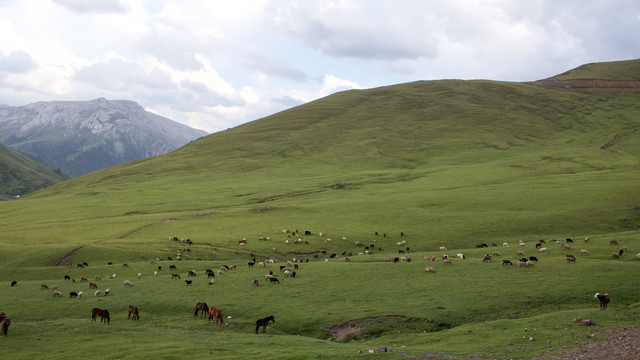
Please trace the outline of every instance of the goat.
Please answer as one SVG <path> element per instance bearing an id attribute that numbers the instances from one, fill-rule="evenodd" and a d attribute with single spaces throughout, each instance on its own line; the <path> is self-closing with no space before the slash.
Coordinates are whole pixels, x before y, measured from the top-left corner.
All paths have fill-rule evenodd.
<path id="1" fill-rule="evenodd" d="M 594 296 L 594 298 L 598 299 L 600 302 L 600 308 L 601 310 L 605 310 L 607 307 L 607 305 L 610 301 L 610 297 L 608 293 L 603 294 L 597 293 Z"/>

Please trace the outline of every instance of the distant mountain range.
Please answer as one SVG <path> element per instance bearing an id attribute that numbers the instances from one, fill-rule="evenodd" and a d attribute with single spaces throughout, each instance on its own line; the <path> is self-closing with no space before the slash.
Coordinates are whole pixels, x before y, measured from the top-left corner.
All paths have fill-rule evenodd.
<path id="1" fill-rule="evenodd" d="M 200 137 L 207 135 L 204 131 L 194 129 L 161 116 L 146 111 L 134 101 L 98 99 L 88 101 L 66 101 L 40 102 L 18 107 L 0 106 L 0 143 L 20 152 L 59 172 L 75 177 L 97 170 L 129 161 L 168 153 Z"/>

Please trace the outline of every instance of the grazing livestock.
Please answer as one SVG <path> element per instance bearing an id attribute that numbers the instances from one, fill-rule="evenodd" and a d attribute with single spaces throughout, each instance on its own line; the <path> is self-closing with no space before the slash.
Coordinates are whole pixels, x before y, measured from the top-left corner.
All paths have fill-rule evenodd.
<path id="1" fill-rule="evenodd" d="M 171 273 L 172 279 L 178 278 L 179 280 L 180 276 L 180 275 L 176 273 L 172 273 L 172 275 Z"/>
<path id="2" fill-rule="evenodd" d="M 440 246 L 439 249 L 439 251 L 447 251 L 447 248 L 443 246 Z"/>
<path id="3" fill-rule="evenodd" d="M 576 262 L 576 258 L 573 255 L 569 254 L 567 256 L 566 254 L 566 259 L 569 263 L 573 262 L 574 263 Z"/>
<path id="4" fill-rule="evenodd" d="M 214 307 L 210 307 L 208 311 L 209 316 L 208 317 L 208 321 L 211 322 L 211 320 L 215 318 L 215 322 L 219 324 L 221 327 L 223 324 L 223 316 L 220 309 Z"/>
<path id="5" fill-rule="evenodd" d="M 584 249 L 581 249 L 580 252 L 581 255 L 588 255 L 588 251 Z"/>
<path id="6" fill-rule="evenodd" d="M 605 310 L 607 307 L 607 305 L 610 301 L 610 297 L 608 293 L 603 294 L 597 293 L 594 296 L 594 298 L 598 299 L 600 302 L 600 308 L 601 310 Z"/>
<path id="7" fill-rule="evenodd" d="M 538 250 L 539 253 L 543 253 L 547 251 L 547 248 L 545 247 L 543 247 Z"/>
<path id="8" fill-rule="evenodd" d="M 212 285 L 215 284 L 215 280 L 214 279 L 210 279 L 208 282 L 208 285 Z"/>
<path id="9" fill-rule="evenodd" d="M 636 259 L 640 260 L 640 253 L 639 253 L 637 254 L 636 255 Z"/>
<path id="10" fill-rule="evenodd" d="M 251 262 L 250 260 L 248 263 L 248 267 L 250 267 L 250 268 L 254 266 L 256 262 L 256 260 L 254 257 Z"/>
<path id="11" fill-rule="evenodd" d="M 207 277 L 215 277 L 215 275 L 213 271 L 211 270 L 207 270 Z"/>
<path id="12" fill-rule="evenodd" d="M 527 266 L 526 265 L 526 262 L 520 260 L 519 262 L 518 260 L 517 266 L 518 268 L 523 267 Z"/>
<path id="13" fill-rule="evenodd" d="M 617 240 L 613 239 L 609 242 L 611 247 L 611 245 L 617 245 L 619 244 Z"/>
<path id="14" fill-rule="evenodd" d="M 94 293 L 94 296 L 97 297 L 101 294 L 101 291 L 100 290 L 96 290 Z"/>
<path id="15" fill-rule="evenodd" d="M 425 267 L 425 272 L 435 273 L 435 271 L 433 267 Z"/>
<path id="16" fill-rule="evenodd" d="M 178 268 L 174 265 L 170 265 L 170 269 L 178 270 L 176 269 Z"/>
<path id="17" fill-rule="evenodd" d="M 128 286 L 132 287 L 133 285 L 131 281 L 127 280 L 125 280 L 124 282 L 123 280 L 123 284 L 124 286 Z"/>
<path id="18" fill-rule="evenodd" d="M 483 259 L 483 262 L 491 262 L 492 260 L 492 256 L 488 254 L 486 254 Z"/>
<path id="19" fill-rule="evenodd" d="M 258 331 L 260 327 L 263 327 L 263 333 L 267 332 L 266 331 L 267 326 L 269 323 L 271 321 L 275 323 L 275 319 L 273 315 L 260 319 L 256 321 L 256 326 L 255 333 L 258 334 Z"/>
<path id="20" fill-rule="evenodd" d="M 197 317 L 198 313 L 198 311 L 201 311 L 200 316 L 202 317 L 203 315 L 208 313 L 209 309 L 209 308 L 206 302 L 197 302 L 194 314 L 194 317 Z"/>
<path id="21" fill-rule="evenodd" d="M 78 297 L 78 293 L 73 291 L 71 291 L 70 293 L 69 291 L 70 298 L 76 298 Z"/>
<path id="22" fill-rule="evenodd" d="M 452 264 L 452 263 L 451 259 L 446 258 L 448 259 L 443 259 L 443 263 L 444 265 L 448 264 Z"/>
<path id="23" fill-rule="evenodd" d="M 40 285 L 41 290 L 48 289 L 48 285 L 43 283 L 43 284 Z"/>
<path id="24" fill-rule="evenodd" d="M 272 283 L 279 283 L 279 280 L 275 277 L 270 277 L 269 280 Z"/>
<path id="25" fill-rule="evenodd" d="M 535 257 L 534 256 L 530 256 L 529 259 L 531 261 L 539 262 L 537 261 L 539 260 Z"/>
<path id="26" fill-rule="evenodd" d="M 110 324 L 110 316 L 108 311 L 104 309 L 97 308 L 93 308 L 92 311 L 92 321 L 96 321 L 96 316 L 100 316 L 101 318 L 101 322 L 105 322 L 106 324 Z"/>
<path id="27" fill-rule="evenodd" d="M 194 270 L 189 270 L 188 272 L 188 276 L 196 276 L 196 271 Z"/>
<path id="28" fill-rule="evenodd" d="M 252 284 L 256 286 L 256 287 L 260 285 L 259 284 L 258 280 L 254 279 L 253 281 L 252 279 Z"/>
<path id="29" fill-rule="evenodd" d="M 83 292 L 82 291 L 78 292 L 77 297 L 77 298 L 81 298 L 83 296 Z"/>
<path id="30" fill-rule="evenodd" d="M 132 314 L 135 321 L 137 321 L 139 320 L 139 312 L 137 307 L 132 305 L 129 305 L 128 308 L 128 318 L 129 320 Z"/>
<path id="31" fill-rule="evenodd" d="M 11 287 L 13 287 L 17 285 L 17 281 L 15 280 L 14 279 L 11 283 Z"/>
<path id="32" fill-rule="evenodd" d="M 90 288 L 94 288 L 97 289 L 97 284 L 94 282 L 90 282 L 89 284 Z"/>
<path id="33" fill-rule="evenodd" d="M 619 259 L 620 257 L 620 255 L 619 254 L 614 252 L 614 253 L 611 254 L 612 258 L 615 259 Z"/>
<path id="34" fill-rule="evenodd" d="M 109 294 L 110 293 L 110 289 L 109 288 L 105 290 L 104 293 L 105 296 Z"/>
<path id="35" fill-rule="evenodd" d="M 502 265 L 507 265 L 505 264 L 513 265 L 511 261 L 506 259 L 503 259 L 502 261 Z"/>
<path id="36" fill-rule="evenodd" d="M 70 280 L 71 279 L 69 275 L 64 275 L 64 280 Z"/>
<path id="37" fill-rule="evenodd" d="M 61 292 L 57 290 L 56 289 L 53 293 L 53 297 L 61 297 Z"/>
<path id="38" fill-rule="evenodd" d="M 88 278 L 84 276 L 83 275 L 80 279 L 80 282 L 88 282 Z"/>
<path id="39" fill-rule="evenodd" d="M 192 280 L 185 280 L 186 285 L 189 286 L 192 284 Z"/>
<path id="40" fill-rule="evenodd" d="M 10 319 L 7 318 L 5 313 L 0 313 L 0 337 L 2 337 L 7 336 L 8 330 L 9 327 L 11 323 Z"/>

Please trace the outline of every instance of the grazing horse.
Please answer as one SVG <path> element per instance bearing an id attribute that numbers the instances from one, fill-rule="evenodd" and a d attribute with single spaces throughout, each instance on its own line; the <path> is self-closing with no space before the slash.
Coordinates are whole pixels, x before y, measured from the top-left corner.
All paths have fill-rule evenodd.
<path id="1" fill-rule="evenodd" d="M 110 316 L 108 310 L 101 309 L 97 308 L 93 308 L 92 311 L 92 321 L 96 321 L 96 316 L 100 316 L 101 318 L 101 322 L 106 322 L 104 323 L 110 324 Z"/>
<path id="2" fill-rule="evenodd" d="M 132 314 L 135 321 L 137 321 L 139 320 L 139 314 L 137 306 L 129 305 L 128 310 L 128 320 Z"/>
<path id="3" fill-rule="evenodd" d="M 215 316 L 215 322 L 221 325 L 222 327 L 223 323 L 223 316 L 220 310 L 214 307 L 210 307 L 208 311 L 209 315 L 208 319 L 210 323 L 211 321 Z"/>
<path id="4" fill-rule="evenodd" d="M 5 313 L 0 313 L 0 337 L 7 336 L 8 330 L 9 327 L 11 323 L 10 319 L 7 318 Z"/>
<path id="5" fill-rule="evenodd" d="M 274 322 L 275 324 L 275 319 L 273 315 L 260 319 L 256 321 L 256 326 L 255 333 L 258 334 L 258 331 L 260 327 L 263 327 L 263 333 L 267 332 L 266 331 L 266 328 L 270 321 Z"/>
<path id="6" fill-rule="evenodd" d="M 198 311 L 201 311 L 200 316 L 204 315 L 204 314 L 209 312 L 209 308 L 206 302 L 198 302 L 196 305 L 194 316 L 195 318 L 198 314 Z"/>

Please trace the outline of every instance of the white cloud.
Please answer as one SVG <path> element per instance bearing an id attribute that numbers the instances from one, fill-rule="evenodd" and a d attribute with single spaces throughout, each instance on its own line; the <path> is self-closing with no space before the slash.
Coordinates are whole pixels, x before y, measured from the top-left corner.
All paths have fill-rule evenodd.
<path id="1" fill-rule="evenodd" d="M 557 74 L 584 63 L 639 58 L 640 52 L 636 34 L 640 33 L 640 3 L 634 0 L 565 0 L 537 0 L 526 2 L 505 0 L 397 1 L 371 0 L 243 0 L 231 2 L 200 0 L 95 0 L 23 0 L 0 2 L 0 104 L 23 105 L 30 102 L 56 100 L 86 100 L 98 97 L 133 100 L 163 116 L 209 131 L 222 130 L 342 90 L 380 86 L 424 79 L 459 78 L 481 78 L 522 81 L 539 79 Z"/>

